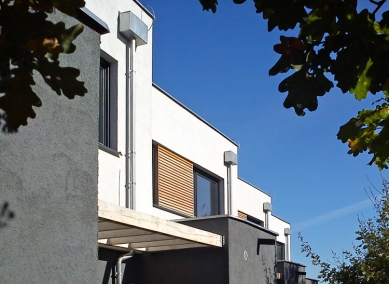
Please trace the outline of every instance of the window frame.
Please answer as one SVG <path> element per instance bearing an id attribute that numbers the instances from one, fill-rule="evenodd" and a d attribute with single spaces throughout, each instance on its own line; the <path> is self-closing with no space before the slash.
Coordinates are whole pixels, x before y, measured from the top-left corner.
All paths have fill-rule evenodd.
<path id="1" fill-rule="evenodd" d="M 286 245 L 284 243 L 276 241 L 276 260 L 278 261 L 285 260 L 286 252 L 285 247 Z M 279 246 L 281 249 L 281 256 L 278 255 L 278 250 Z"/>
<path id="2" fill-rule="evenodd" d="M 117 123 L 118 119 L 117 108 L 117 84 L 118 62 L 106 53 L 102 51 L 100 53 L 99 78 L 99 128 L 99 137 L 98 135 L 99 148 L 111 154 L 117 153 Z M 102 73 L 105 69 L 106 74 L 104 74 L 105 78 L 102 80 Z M 103 99 L 105 103 L 101 103 Z"/>
<path id="3" fill-rule="evenodd" d="M 220 188 L 220 179 L 215 177 L 215 175 L 210 174 L 202 170 L 195 166 L 194 167 L 194 173 L 193 177 L 194 179 L 193 183 L 194 197 L 194 206 L 195 210 L 194 215 L 197 217 L 204 217 L 209 216 L 220 215 L 222 211 L 221 210 L 221 203 L 221 198 L 222 194 Z M 197 176 L 200 176 L 215 183 L 215 189 L 213 190 L 215 194 L 213 197 L 211 191 L 211 215 L 199 216 L 198 213 L 198 207 L 197 209 L 198 201 L 198 195 Z"/>
<path id="4" fill-rule="evenodd" d="M 152 176 L 153 192 L 153 196 L 152 201 L 153 207 L 184 217 L 189 218 L 197 218 L 197 196 L 195 184 L 196 182 L 196 173 L 200 173 L 200 175 L 213 181 L 216 182 L 217 200 L 215 200 L 216 206 L 218 207 L 217 210 L 213 209 L 211 215 L 217 215 L 224 214 L 224 179 L 216 175 L 200 166 L 196 164 L 159 143 L 152 141 Z M 166 149 L 188 161 L 193 164 L 193 192 L 194 212 L 193 216 L 189 216 L 171 209 L 162 206 L 158 204 L 158 190 L 157 173 L 158 175 L 157 166 L 157 155 L 156 146 L 160 146 Z M 217 214 L 213 214 L 214 211 Z"/>

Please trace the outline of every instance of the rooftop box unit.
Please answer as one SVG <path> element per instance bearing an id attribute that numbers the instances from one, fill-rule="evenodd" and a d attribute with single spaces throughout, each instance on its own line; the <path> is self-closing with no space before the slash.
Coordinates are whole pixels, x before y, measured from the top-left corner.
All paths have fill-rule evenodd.
<path id="1" fill-rule="evenodd" d="M 119 31 L 123 36 L 129 40 L 131 40 L 135 38 L 137 47 L 138 46 L 146 44 L 147 44 L 148 40 L 148 28 L 146 24 L 141 20 L 133 13 L 131 11 L 125 12 L 119 14 Z"/>

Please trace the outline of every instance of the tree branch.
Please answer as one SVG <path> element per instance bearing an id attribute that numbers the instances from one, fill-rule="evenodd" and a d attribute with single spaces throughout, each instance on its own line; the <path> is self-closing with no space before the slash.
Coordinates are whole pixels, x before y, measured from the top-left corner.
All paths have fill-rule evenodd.
<path id="1" fill-rule="evenodd" d="M 370 0 L 368 1 L 378 6 L 376 8 L 372 13 L 372 15 L 375 15 L 376 13 L 382 6 L 387 0 L 383 0 L 379 1 Z"/>

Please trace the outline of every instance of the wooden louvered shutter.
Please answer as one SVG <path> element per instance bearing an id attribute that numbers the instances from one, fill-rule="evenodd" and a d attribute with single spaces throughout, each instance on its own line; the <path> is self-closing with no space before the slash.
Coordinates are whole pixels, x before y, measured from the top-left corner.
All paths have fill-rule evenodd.
<path id="1" fill-rule="evenodd" d="M 157 198 L 157 203 L 158 205 L 182 214 L 193 217 L 194 215 L 194 199 L 193 176 L 193 164 L 187 160 L 163 147 L 157 144 L 156 149 L 156 176 Z"/>
<path id="2" fill-rule="evenodd" d="M 244 213 L 240 211 L 238 211 L 238 217 L 239 217 L 243 219 L 247 220 L 247 214 Z"/>

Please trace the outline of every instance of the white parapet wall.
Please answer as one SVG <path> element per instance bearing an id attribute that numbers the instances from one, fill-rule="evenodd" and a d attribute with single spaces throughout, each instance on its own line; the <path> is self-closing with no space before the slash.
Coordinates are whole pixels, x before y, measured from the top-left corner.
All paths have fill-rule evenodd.
<path id="1" fill-rule="evenodd" d="M 286 259 L 289 260 L 291 259 L 290 238 L 290 236 L 286 235 L 285 234 L 285 229 L 289 229 L 289 232 L 291 232 L 291 224 L 282 219 L 276 216 L 272 215 L 270 215 L 269 222 L 269 228 L 273 231 L 277 232 L 278 233 L 277 242 L 284 243 L 285 245 L 285 249 Z M 289 248 L 287 247 L 288 245 L 289 243 Z"/>
<path id="2" fill-rule="evenodd" d="M 242 212 L 260 220 L 263 221 L 265 220 L 265 213 L 263 210 L 263 203 L 267 202 L 271 204 L 271 196 L 250 184 L 245 181 L 241 179 L 237 179 L 235 184 L 232 184 L 232 196 L 233 194 L 232 205 L 233 209 L 232 211 L 232 215 L 238 216 L 238 211 Z"/>
<path id="3" fill-rule="evenodd" d="M 237 145 L 221 133 L 158 87 L 154 86 L 152 93 L 152 140 L 164 146 L 198 166 L 210 172 L 224 180 L 224 189 L 226 192 L 227 184 L 227 168 L 224 164 L 224 151 L 230 151 L 237 152 Z M 153 214 L 165 214 L 154 208 Z M 236 170 L 233 174 L 234 181 L 236 181 Z M 148 142 L 151 150 L 151 141 Z M 148 205 L 145 203 L 142 208 Z M 143 200 L 138 201 L 143 203 Z"/>

